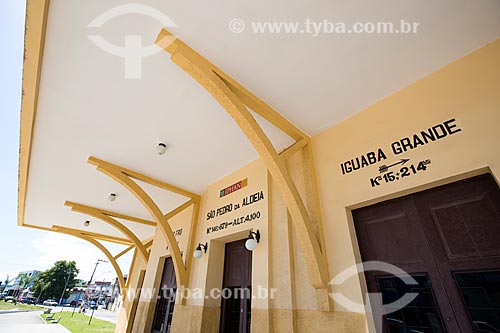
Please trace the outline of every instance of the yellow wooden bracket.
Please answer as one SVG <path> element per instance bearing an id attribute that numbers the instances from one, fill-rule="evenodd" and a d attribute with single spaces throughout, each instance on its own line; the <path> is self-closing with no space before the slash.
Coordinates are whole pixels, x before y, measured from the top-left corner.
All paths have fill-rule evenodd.
<path id="1" fill-rule="evenodd" d="M 126 286 L 123 274 L 120 267 L 117 262 L 115 258 L 106 248 L 106 247 L 90 236 L 85 234 L 78 230 L 67 228 L 60 226 L 55 225 L 51 227 L 55 230 L 55 231 L 76 237 L 84 240 L 92 244 L 102 251 L 112 265 L 115 270 L 122 293 L 125 294 Z"/>
<path id="2" fill-rule="evenodd" d="M 169 223 L 168 219 L 172 217 L 188 207 L 194 205 L 193 215 L 198 216 L 200 196 L 196 194 L 178 187 L 158 180 L 140 173 L 99 159 L 91 156 L 88 160 L 89 163 L 95 165 L 98 171 L 102 172 L 119 183 L 132 193 L 143 205 L 151 215 L 163 235 L 167 241 L 171 254 L 176 276 L 176 280 L 180 289 L 188 286 L 191 265 L 190 256 L 186 257 L 186 265 L 184 264 L 181 252 Z M 145 182 L 158 187 L 184 196 L 190 199 L 189 201 L 165 215 L 154 201 L 133 179 Z M 194 241 L 194 234 L 197 218 L 192 221 L 188 252 L 191 253 Z M 185 299 L 181 299 L 181 304 L 185 304 Z"/>
<path id="3" fill-rule="evenodd" d="M 321 235 L 315 234 L 307 209 L 287 169 L 286 160 L 277 153 L 271 142 L 250 112 L 247 106 L 293 138 L 298 141 L 297 146 L 302 148 L 310 141 L 309 137 L 274 110 L 255 96 L 218 68 L 163 28 L 156 41 L 158 45 L 171 54 L 171 59 L 205 88 L 218 102 L 234 120 L 260 155 L 270 173 L 275 180 L 289 211 L 302 248 L 304 253 L 309 275 L 313 284 L 321 298 L 318 302 L 319 308 L 323 310 L 330 310 L 330 304 L 327 294 L 329 276 L 325 251 L 321 247 Z"/>
<path id="4" fill-rule="evenodd" d="M 200 199 L 200 196 L 196 194 L 176 186 L 161 181 L 149 176 L 143 174 L 117 165 L 92 156 L 88 158 L 88 163 L 96 166 L 98 170 L 104 172 L 104 170 L 119 170 L 120 173 L 132 178 L 149 184 L 183 196 L 190 198 L 196 199 Z"/>
<path id="5" fill-rule="evenodd" d="M 68 201 L 66 201 L 65 204 L 66 206 L 71 207 L 71 210 L 77 212 L 99 219 L 104 222 L 114 227 L 124 234 L 135 246 L 143 257 L 146 263 L 148 261 L 149 255 L 140 239 L 128 228 L 126 226 L 110 216 L 104 213 L 98 208 L 93 207 Z"/>
<path id="6" fill-rule="evenodd" d="M 283 160 L 287 160 L 296 153 L 298 152 L 305 147 L 310 143 L 310 141 L 306 139 L 301 139 L 292 145 L 281 152 L 279 154 Z"/>
<path id="7" fill-rule="evenodd" d="M 87 231 L 77 230 L 79 229 L 65 228 L 73 232 L 82 233 L 82 235 L 88 236 L 98 240 L 129 246 L 133 243 L 128 239 L 97 233 Z M 32 225 L 25 224 L 22 226 L 26 227 L 41 230 L 54 232 L 55 230 L 53 228 L 49 228 Z"/>
<path id="8" fill-rule="evenodd" d="M 150 249 L 150 248 L 152 245 L 154 241 L 154 237 L 151 237 L 151 238 L 144 242 L 144 246 L 146 249 L 146 250 Z"/>
<path id="9" fill-rule="evenodd" d="M 224 83 L 238 98 L 241 102 L 249 107 L 253 111 L 280 129 L 292 138 L 297 141 L 305 138 L 309 139 L 309 136 L 302 131 L 275 110 L 244 87 L 205 58 L 192 49 L 186 44 L 165 29 L 162 29 L 157 37 L 156 44 L 172 55 L 177 52 L 183 53 L 198 64 L 207 68 L 219 77 Z"/>
<path id="10" fill-rule="evenodd" d="M 130 251 L 130 250 L 135 249 L 135 245 L 132 245 L 128 247 L 118 254 L 114 256 L 114 259 L 117 260 L 124 255 Z M 146 243 L 145 246 L 146 248 Z"/>

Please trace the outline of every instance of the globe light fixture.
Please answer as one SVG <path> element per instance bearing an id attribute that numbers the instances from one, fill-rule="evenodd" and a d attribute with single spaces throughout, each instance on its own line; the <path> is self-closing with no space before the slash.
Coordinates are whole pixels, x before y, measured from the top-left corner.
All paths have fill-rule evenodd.
<path id="1" fill-rule="evenodd" d="M 250 231 L 246 242 L 245 241 L 245 246 L 247 250 L 251 251 L 255 250 L 260 240 L 260 233 L 258 229 L 257 230 L 256 232 Z"/>
<path id="2" fill-rule="evenodd" d="M 166 153 L 167 149 L 167 148 L 166 144 L 162 143 L 158 143 L 157 147 L 156 148 L 157 153 L 160 155 L 164 155 Z"/>
<path id="3" fill-rule="evenodd" d="M 203 255 L 204 252 L 205 254 L 208 248 L 208 244 L 207 243 L 203 244 L 199 243 L 196 249 L 193 254 L 193 257 L 196 259 L 200 259 Z M 203 247 L 203 252 L 202 250 Z"/>

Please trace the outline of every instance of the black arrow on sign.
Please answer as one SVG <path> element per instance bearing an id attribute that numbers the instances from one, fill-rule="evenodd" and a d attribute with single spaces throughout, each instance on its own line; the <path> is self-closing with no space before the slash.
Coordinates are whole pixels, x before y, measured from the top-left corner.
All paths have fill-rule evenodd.
<path id="1" fill-rule="evenodd" d="M 386 166 L 388 165 L 383 165 L 379 167 L 379 172 L 382 173 L 387 172 L 389 168 L 397 165 L 400 164 L 404 165 L 405 163 L 409 161 L 409 159 L 401 159 L 400 161 L 393 164 Z"/>

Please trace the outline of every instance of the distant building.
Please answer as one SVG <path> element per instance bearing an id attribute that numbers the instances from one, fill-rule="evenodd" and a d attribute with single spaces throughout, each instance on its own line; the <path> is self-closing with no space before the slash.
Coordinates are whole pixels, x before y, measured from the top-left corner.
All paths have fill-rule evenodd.
<path id="1" fill-rule="evenodd" d="M 28 289 L 32 288 L 36 279 L 36 278 L 41 271 L 36 270 L 32 270 L 30 271 L 23 271 L 18 273 L 17 277 L 9 282 L 5 287 L 5 288 L 4 292 L 8 292 L 11 290 L 17 290 L 21 287 L 21 280 L 23 275 L 27 275 L 30 279 L 29 283 L 25 286 L 23 286 L 22 285 L 23 289 Z"/>

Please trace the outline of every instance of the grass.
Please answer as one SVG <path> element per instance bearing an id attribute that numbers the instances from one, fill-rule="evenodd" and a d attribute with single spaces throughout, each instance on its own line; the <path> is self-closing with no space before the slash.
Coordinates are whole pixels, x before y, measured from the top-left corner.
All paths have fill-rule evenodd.
<path id="1" fill-rule="evenodd" d="M 19 303 L 15 304 L 11 302 L 6 302 L 2 301 L 0 301 L 0 311 L 11 310 L 17 309 L 22 310 L 41 310 L 45 308 L 43 308 L 39 306 Z"/>
<path id="2" fill-rule="evenodd" d="M 95 318 L 92 319 L 91 325 L 88 325 L 90 317 L 79 313 L 77 308 L 72 318 L 72 311 L 62 312 L 55 312 L 53 320 L 61 316 L 60 324 L 65 327 L 69 330 L 74 333 L 78 333 L 82 332 L 89 333 L 93 333 L 97 332 L 102 333 L 114 333 L 116 324 Z M 47 315 L 43 314 L 42 317 L 43 318 L 47 317 Z"/>

